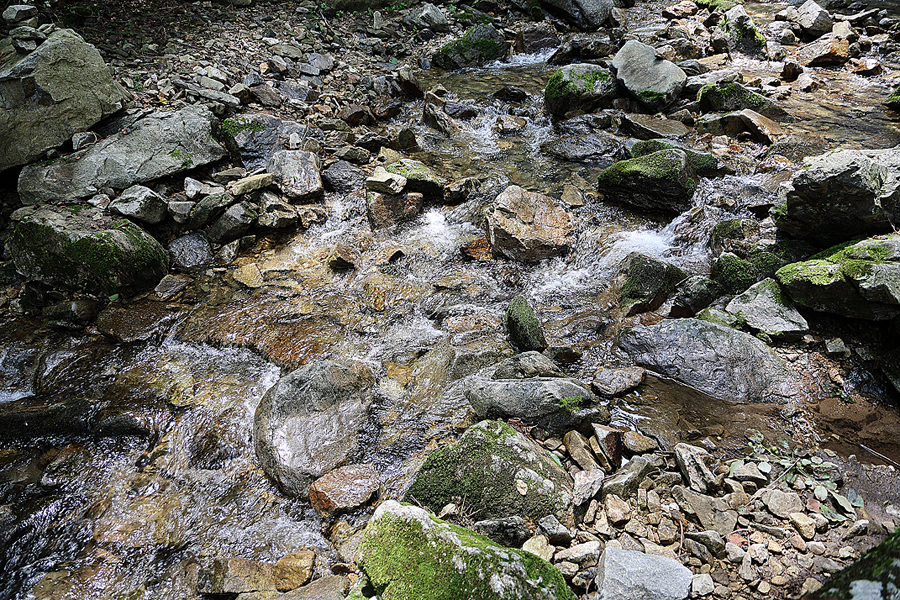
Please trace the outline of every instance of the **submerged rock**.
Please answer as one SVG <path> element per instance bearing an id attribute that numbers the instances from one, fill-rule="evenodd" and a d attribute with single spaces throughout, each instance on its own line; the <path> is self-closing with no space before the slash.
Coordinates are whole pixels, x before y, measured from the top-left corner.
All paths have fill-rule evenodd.
<path id="1" fill-rule="evenodd" d="M 75 133 L 85 131 L 102 119 L 121 109 L 130 99 L 129 95 L 112 77 L 99 52 L 72 30 L 60 29 L 50 34 L 36 50 L 26 55 L 17 55 L 10 45 L 7 52 L 0 53 L 0 81 L 5 82 L 0 89 L 0 139 L 5 140 L 0 146 L 0 171 L 38 159 L 45 151 L 63 144 Z"/>
<path id="2" fill-rule="evenodd" d="M 618 162 L 603 171 L 598 178 L 598 190 L 611 201 L 632 205 L 651 211 L 666 214 L 677 214 L 692 207 L 692 198 L 699 181 L 685 152 L 679 149 L 668 149 Z"/>
<path id="3" fill-rule="evenodd" d="M 367 526 L 358 550 L 357 563 L 379 597 L 397 600 L 420 600 L 427 597 L 437 600 L 450 600 L 454 598 L 514 598 L 524 600 L 575 600 L 575 595 L 568 587 L 561 573 L 549 563 L 525 551 L 502 547 L 485 537 L 468 530 L 437 519 L 421 508 L 402 505 L 390 499 L 378 508 Z"/>
<path id="4" fill-rule="evenodd" d="M 132 293 L 155 286 L 166 273 L 168 266 L 168 256 L 164 248 L 152 237 L 127 219 L 104 215 L 99 209 L 76 206 L 48 206 L 22 208 L 13 215 L 14 225 L 5 246 L 19 273 L 54 286 L 97 294 Z"/>
<path id="5" fill-rule="evenodd" d="M 817 255 L 811 260 L 787 265 L 778 270 L 776 277 L 790 298 L 796 303 L 818 311 L 837 314 L 852 318 L 871 320 L 888 320 L 900 313 L 900 234 L 892 234 L 849 244 L 838 245 Z"/>
<path id="6" fill-rule="evenodd" d="M 497 197 L 486 218 L 486 236 L 493 252 L 515 260 L 530 262 L 536 262 L 552 256 L 565 253 L 572 245 L 571 233 L 572 225 L 569 214 L 550 198 L 541 194 L 529 192 L 518 186 L 513 185 L 508 187 Z"/>
<path id="7" fill-rule="evenodd" d="M 356 449 L 358 432 L 366 421 L 374 378 L 369 369 L 360 364 L 342 364 L 329 360 L 320 360 L 306 365 L 284 377 L 266 392 L 255 412 L 254 423 L 254 437 L 256 453 L 264 470 L 287 495 L 305 497 L 313 481 L 344 463 Z"/>
<path id="8" fill-rule="evenodd" d="M 900 216 L 900 147 L 881 150 L 837 150 L 806 159 L 803 169 L 796 172 L 788 183 L 779 190 L 781 204 L 772 211 L 778 228 L 793 237 L 806 240 L 814 244 L 830 245 L 858 236 L 890 232 Z"/>
<path id="9" fill-rule="evenodd" d="M 620 338 L 620 348 L 642 367 L 673 379 L 716 398 L 738 403 L 767 402 L 787 402 L 799 394 L 800 382 L 779 357 L 761 341 L 751 335 L 709 322 L 692 319 L 666 320 L 652 326 L 637 326 L 626 330 Z"/>
<path id="10" fill-rule="evenodd" d="M 435 66 L 448 70 L 479 66 L 504 57 L 509 47 L 502 34 L 490 24 L 482 24 L 473 27 L 466 31 L 463 37 L 444 46 L 432 56 L 432 61 Z"/>
<path id="11" fill-rule="evenodd" d="M 670 61 L 656 58 L 655 48 L 630 39 L 616 54 L 611 64 L 616 73 L 618 83 L 649 112 L 657 112 L 671 104 L 678 96 L 686 82 L 687 77 L 683 70 Z"/>
<path id="12" fill-rule="evenodd" d="M 558 118 L 571 111 L 578 110 L 588 112 L 608 107 L 616 97 L 616 80 L 607 68 L 591 64 L 572 64 L 557 70 L 547 82 L 544 93 L 545 109 Z"/>
<path id="13" fill-rule="evenodd" d="M 549 514 L 563 516 L 572 501 L 572 482 L 569 476 L 547 451 L 502 421 L 483 421 L 468 429 L 459 440 L 431 454 L 422 466 L 405 496 L 436 513 L 449 503 L 465 498 L 468 505 L 480 507 L 479 517 L 483 519 L 501 518 L 513 514 L 537 520 Z"/>
<path id="14" fill-rule="evenodd" d="M 158 112 L 139 120 L 124 131 L 110 136 L 73 156 L 47 164 L 35 164 L 24 167 L 19 175 L 18 190 L 23 204 L 69 201 L 95 195 L 103 188 L 110 187 L 120 189 L 204 165 L 222 158 L 227 154 L 212 135 L 216 118 L 206 106 L 189 106 L 174 112 Z"/>

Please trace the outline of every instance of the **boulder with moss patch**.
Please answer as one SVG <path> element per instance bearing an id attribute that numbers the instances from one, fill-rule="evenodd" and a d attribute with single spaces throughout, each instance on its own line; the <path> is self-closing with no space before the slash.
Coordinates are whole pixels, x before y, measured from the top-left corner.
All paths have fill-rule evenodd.
<path id="1" fill-rule="evenodd" d="M 807 261 L 787 265 L 778 270 L 776 277 L 791 299 L 798 304 L 819 311 L 868 320 L 889 320 L 900 314 L 900 233 L 839 245 L 815 255 Z"/>
<path id="2" fill-rule="evenodd" d="M 689 209 L 699 180 L 685 152 L 679 149 L 668 149 L 618 162 L 604 170 L 598 177 L 598 189 L 609 200 L 631 205 L 654 212 L 666 214 L 677 214 Z"/>
<path id="3" fill-rule="evenodd" d="M 737 403 L 771 402 L 784 403 L 796 398 L 801 388 L 799 379 L 769 347 L 751 335 L 710 322 L 696 319 L 668 319 L 652 326 L 636 326 L 625 331 L 620 338 L 620 348 L 640 366 L 717 398 Z"/>
<path id="4" fill-rule="evenodd" d="M 466 505 L 478 514 L 479 519 L 499 518 L 511 515 L 519 515 L 536 521 L 549 514 L 563 517 L 572 503 L 573 484 L 569 475 L 548 451 L 536 445 L 533 441 L 502 421 L 482 421 L 468 429 L 460 439 L 431 454 L 425 461 L 405 497 L 435 512 L 439 511 L 449 503 L 465 498 Z"/>
<path id="5" fill-rule="evenodd" d="M 166 251 L 155 239 L 129 220 L 104 214 L 96 208 L 80 206 L 46 206 L 25 207 L 12 214 L 14 224 L 10 235 L 6 242 L 6 249 L 19 272 L 29 278 L 38 280 L 53 286 L 99 294 L 132 293 L 155 286 L 166 273 L 169 260 Z"/>
<path id="6" fill-rule="evenodd" d="M 664 262 L 633 251 L 627 256 L 619 270 L 620 274 L 624 279 L 619 300 L 619 306 L 625 310 L 627 316 L 655 310 L 669 297 L 679 283 L 688 276 L 680 269 Z"/>
<path id="7" fill-rule="evenodd" d="M 725 18 L 718 24 L 728 37 L 728 45 L 730 50 L 740 52 L 749 56 L 766 58 L 766 41 L 756 26 L 754 22 L 741 5 L 737 5 L 728 10 L 725 14 Z"/>
<path id="8" fill-rule="evenodd" d="M 748 89 L 736 82 L 718 82 L 705 85 L 698 91 L 697 99 L 703 112 L 729 112 L 750 109 L 770 119 L 778 119 L 786 117 L 788 112 L 767 98 Z"/>
<path id="9" fill-rule="evenodd" d="M 900 86 L 898 86 L 890 95 L 883 104 L 888 108 L 895 111 L 900 111 Z"/>
<path id="10" fill-rule="evenodd" d="M 858 560 L 835 574 L 818 590 L 806 596 L 811 599 L 850 600 L 863 598 L 880 599 L 895 598 L 900 584 L 900 528 L 898 528 L 879 544 L 869 550 Z"/>
<path id="11" fill-rule="evenodd" d="M 676 99 L 686 83 L 687 77 L 683 70 L 670 61 L 657 58 L 655 48 L 630 39 L 616 54 L 611 63 L 618 82 L 630 96 L 637 100 L 647 112 L 654 113 L 664 109 Z"/>
<path id="12" fill-rule="evenodd" d="M 410 159 L 402 159 L 398 161 L 385 166 L 385 171 L 404 177 L 407 181 L 404 191 L 421 193 L 426 199 L 442 199 L 445 181 L 435 173 L 433 169 L 418 161 Z"/>
<path id="13" fill-rule="evenodd" d="M 773 338 L 791 339 L 799 337 L 809 331 L 808 323 L 793 305 L 791 301 L 783 295 L 778 283 L 774 279 L 768 278 L 753 285 L 743 293 L 733 299 L 726 307 L 726 311 L 733 314 L 753 330 L 760 331 Z"/>
<path id="14" fill-rule="evenodd" d="M 576 596 L 568 587 L 562 574 L 550 563 L 528 552 L 504 547 L 473 531 L 437 519 L 423 509 L 389 500 L 378 508 L 367 525 L 357 555 L 357 562 L 374 592 L 380 597 L 396 600 L 455 600 L 463 598 L 493 599 L 510 598 L 525 600 L 575 600 Z"/>
<path id="15" fill-rule="evenodd" d="M 591 64 L 572 64 L 557 70 L 550 78 L 545 86 L 544 97 L 546 110 L 555 116 L 561 117 L 569 112 L 577 110 L 588 112 L 608 107 L 616 97 L 616 80 L 607 68 Z"/>
<path id="16" fill-rule="evenodd" d="M 723 163 L 711 153 L 701 152 L 684 146 L 678 142 L 672 140 L 656 138 L 637 142 L 631 148 L 632 157 L 639 157 L 663 150 L 670 149 L 679 149 L 685 152 L 692 167 L 699 176 L 712 177 L 733 173 L 733 169 Z"/>
<path id="17" fill-rule="evenodd" d="M 837 150 L 804 160 L 804 169 L 795 173 L 787 184 L 783 184 L 779 192 L 780 204 L 772 212 L 776 225 L 790 236 L 823 246 L 839 243 L 850 238 L 889 232 L 893 229 L 892 223 L 900 222 L 900 147 L 880 150 Z"/>
<path id="18" fill-rule="evenodd" d="M 504 57 L 509 47 L 502 34 L 490 24 L 481 24 L 470 28 L 460 39 L 451 42 L 443 47 L 434 54 L 432 61 L 436 67 L 448 70 L 479 66 Z"/>

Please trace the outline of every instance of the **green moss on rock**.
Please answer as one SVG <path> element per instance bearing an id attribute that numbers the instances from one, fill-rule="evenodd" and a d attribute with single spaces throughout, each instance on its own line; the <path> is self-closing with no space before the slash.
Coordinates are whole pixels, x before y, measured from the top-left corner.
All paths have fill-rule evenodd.
<path id="1" fill-rule="evenodd" d="M 662 150 L 671 149 L 679 149 L 687 153 L 688 159 L 696 173 L 702 176 L 711 176 L 720 174 L 722 168 L 717 158 L 711 154 L 692 150 L 688 148 L 684 148 L 668 140 L 657 139 L 637 141 L 631 149 L 632 157 L 638 157 L 654 153 Z"/>
<path id="2" fill-rule="evenodd" d="M 757 270 L 753 264 L 730 253 L 723 253 L 716 261 L 713 267 L 713 277 L 720 284 L 727 294 L 739 294 L 761 279 Z"/>
<path id="3" fill-rule="evenodd" d="M 528 351 L 532 350 L 543 351 L 548 345 L 543 333 L 540 322 L 524 296 L 520 295 L 513 298 L 505 314 L 505 321 L 512 343 L 521 351 Z"/>
<path id="4" fill-rule="evenodd" d="M 833 578 L 810 596 L 814 598 L 831 598 L 843 600 L 860 597 L 861 589 L 866 588 L 865 597 L 877 597 L 890 598 L 895 595 L 900 583 L 900 529 L 897 529 L 882 542 L 864 554 L 859 560 L 835 574 Z"/>

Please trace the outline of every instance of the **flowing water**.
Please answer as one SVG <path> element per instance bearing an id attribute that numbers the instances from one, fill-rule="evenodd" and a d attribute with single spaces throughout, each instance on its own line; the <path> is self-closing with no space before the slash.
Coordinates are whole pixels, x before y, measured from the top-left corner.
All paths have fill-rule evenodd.
<path id="1" fill-rule="evenodd" d="M 442 396 L 454 363 L 452 348 L 473 347 L 488 354 L 503 347 L 502 313 L 513 295 L 524 293 L 541 317 L 551 343 L 578 345 L 585 354 L 567 369 L 586 382 L 599 366 L 618 362 L 612 342 L 620 326 L 608 289 L 620 263 L 632 250 L 663 259 L 693 273 L 708 273 L 711 257 L 707 242 L 712 226 L 721 219 L 749 216 L 748 207 L 769 200 L 782 174 L 748 172 L 703 183 L 695 196 L 697 208 L 665 224 L 587 195 L 585 207 L 571 208 L 577 240 L 570 254 L 535 265 L 463 259 L 459 246 L 480 236 L 481 210 L 509 184 L 559 198 L 563 184 L 594 181 L 600 167 L 555 160 L 541 151 L 541 143 L 561 135 L 542 111 L 541 91 L 553 69 L 541 54 L 459 73 L 426 76 L 425 87 L 440 83 L 455 100 L 473 103 L 481 112 L 452 140 L 417 125 L 422 149 L 411 157 L 435 166 L 448 177 L 478 176 L 485 182 L 479 197 L 457 207 L 431 206 L 414 222 L 394 231 L 372 232 L 365 222 L 365 201 L 361 195 L 327 196 L 328 221 L 303 233 L 260 239 L 253 251 L 238 258 L 235 266 L 259 268 L 260 285 L 249 288 L 234 281 L 233 270 L 210 270 L 191 283 L 180 303 L 120 302 L 106 310 L 96 329 L 81 334 L 49 329 L 42 322 L 21 318 L 3 323 L 0 332 L 0 404 L 27 403 L 17 436 L 0 442 L 0 598 L 180 598 L 192 596 L 198 567 L 218 556 L 236 556 L 271 562 L 301 546 L 319 549 L 321 563 L 341 559 L 309 504 L 284 497 L 266 478 L 253 454 L 252 417 L 262 394 L 283 374 L 316 358 L 339 357 L 366 362 L 378 376 L 378 388 L 356 461 L 373 464 L 383 477 L 382 497 L 398 496 L 425 455 L 466 423 L 466 410 Z M 615 424 L 652 434 L 668 448 L 681 439 L 709 439 L 725 448 L 739 448 L 749 427 L 776 434 L 785 428 L 777 407 L 735 407 L 652 377 L 645 386 L 612 406 Z M 793 98 L 788 106 L 805 115 L 798 129 L 823 130 L 829 142 L 885 147 L 900 142 L 896 118 L 877 107 L 872 84 L 841 74 L 846 89 L 822 105 Z M 324 260 L 338 242 L 357 249 L 356 269 L 349 273 L 331 272 Z M 517 85 L 533 95 L 525 104 L 509 106 L 490 96 L 503 85 Z M 519 133 L 500 136 L 490 126 L 503 112 L 525 117 L 527 124 Z M 659 21 L 634 24 L 640 36 L 660 30 Z M 747 143 L 733 151 L 755 158 L 763 148 Z"/>

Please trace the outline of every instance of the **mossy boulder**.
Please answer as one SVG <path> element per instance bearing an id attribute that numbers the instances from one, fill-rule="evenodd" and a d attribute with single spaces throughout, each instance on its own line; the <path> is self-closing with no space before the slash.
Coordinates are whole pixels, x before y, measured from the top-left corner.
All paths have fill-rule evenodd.
<path id="1" fill-rule="evenodd" d="M 522 516 L 536 521 L 550 514 L 564 516 L 572 503 L 573 485 L 571 478 L 550 453 L 502 421 L 482 421 L 468 429 L 458 441 L 448 445 L 433 453 L 426 459 L 405 497 L 437 513 L 450 502 L 458 504 L 464 499 L 467 506 L 482 519 L 499 518 L 512 515 Z"/>
<path id="2" fill-rule="evenodd" d="M 726 307 L 726 311 L 733 314 L 754 331 L 759 331 L 773 338 L 789 339 L 799 337 L 809 331 L 808 323 L 781 290 L 775 279 L 768 278 L 753 285 L 744 292 L 733 299 Z"/>
<path id="3" fill-rule="evenodd" d="M 888 108 L 895 111 L 900 111 L 900 86 L 898 86 L 890 95 L 883 104 Z"/>
<path id="4" fill-rule="evenodd" d="M 726 294 L 733 295 L 742 292 L 761 279 L 759 272 L 751 262 L 740 258 L 732 253 L 726 252 L 719 256 L 713 265 L 712 270 L 713 279 L 718 283 Z"/>
<path id="5" fill-rule="evenodd" d="M 504 316 L 504 320 L 510 335 L 510 341 L 521 351 L 541 351 L 547 348 L 548 344 L 544 336 L 541 324 L 527 300 L 524 296 L 520 295 L 513 298 L 508 307 Z"/>
<path id="6" fill-rule="evenodd" d="M 810 260 L 786 265 L 777 271 L 776 278 L 794 303 L 819 311 L 868 320 L 889 320 L 900 314 L 900 233 L 840 244 L 813 256 Z"/>
<path id="7" fill-rule="evenodd" d="M 98 209 L 81 206 L 46 206 L 26 207 L 13 214 L 14 225 L 5 246 L 18 271 L 29 278 L 39 280 L 52 286 L 106 295 L 118 293 L 131 294 L 155 286 L 167 272 L 169 259 L 165 249 L 150 235 L 127 219 L 105 215 Z"/>
<path id="8" fill-rule="evenodd" d="M 900 585 L 900 528 L 898 528 L 879 544 L 865 553 L 860 559 L 838 572 L 818 590 L 808 595 L 812 599 L 850 600 L 857 598 L 890 598 L 896 595 L 896 591 Z"/>
<path id="9" fill-rule="evenodd" d="M 385 167 L 386 171 L 404 177 L 407 181 L 404 191 L 409 192 L 417 192 L 430 199 L 442 199 L 445 181 L 435 173 L 433 169 L 418 161 L 410 159 L 402 159 Z"/>
<path id="10" fill-rule="evenodd" d="M 719 27 L 727 34 L 729 49 L 738 51 L 749 56 L 765 58 L 766 54 L 766 41 L 756 26 L 754 22 L 741 5 L 736 5 L 728 10 L 725 14 L 725 18 L 719 23 Z"/>
<path id="11" fill-rule="evenodd" d="M 718 283 L 704 276 L 696 275 L 686 279 L 678 286 L 669 316 L 676 318 L 691 317 L 711 304 L 722 294 L 722 288 Z"/>
<path id="12" fill-rule="evenodd" d="M 619 306 L 626 311 L 627 316 L 655 310 L 671 295 L 675 287 L 688 276 L 680 269 L 664 262 L 633 251 L 627 256 L 619 270 L 620 274 L 624 279 L 619 299 Z"/>
<path id="13" fill-rule="evenodd" d="M 637 142 L 632 146 L 631 151 L 632 158 L 643 156 L 667 149 L 679 149 L 685 152 L 692 167 L 699 176 L 712 177 L 724 175 L 733 171 L 712 154 L 698 151 L 685 147 L 675 141 L 657 138 Z"/>
<path id="14" fill-rule="evenodd" d="M 435 66 L 443 69 L 450 70 L 483 65 L 488 62 L 502 58 L 506 55 L 509 45 L 505 40 L 502 34 L 490 24 L 481 24 L 470 28 L 461 38 L 446 45 L 435 53 L 432 60 Z"/>
<path id="15" fill-rule="evenodd" d="M 686 83 L 687 77 L 683 70 L 672 62 L 658 58 L 654 47 L 630 39 L 614 56 L 611 66 L 616 73 L 616 78 L 620 86 L 633 98 L 639 102 L 644 111 L 654 113 L 662 110 L 675 101 Z"/>
<path id="16" fill-rule="evenodd" d="M 608 107 L 616 97 L 616 80 L 608 68 L 592 64 L 572 64 L 557 70 L 547 82 L 544 93 L 545 109 L 554 116 L 561 117 L 569 112 L 577 110 L 588 112 Z"/>
<path id="17" fill-rule="evenodd" d="M 598 180 L 598 190 L 610 201 L 632 205 L 649 211 L 671 215 L 680 213 L 690 208 L 699 179 L 690 162 L 687 153 L 679 149 L 667 149 L 615 163 L 600 173 Z"/>
<path id="18" fill-rule="evenodd" d="M 708 84 L 702 87 L 698 93 L 697 99 L 703 112 L 729 112 L 742 110 L 747 108 L 771 119 L 778 119 L 786 116 L 788 112 L 767 98 L 748 89 L 736 82 L 718 82 Z"/>
<path id="19" fill-rule="evenodd" d="M 375 594 L 382 598 L 394 600 L 445 600 L 514 598 L 524 600 L 575 600 L 576 596 L 568 587 L 561 573 L 550 563 L 528 552 L 504 547 L 473 531 L 437 519 L 423 509 L 389 500 L 378 508 L 367 525 L 357 555 L 357 563 Z"/>

